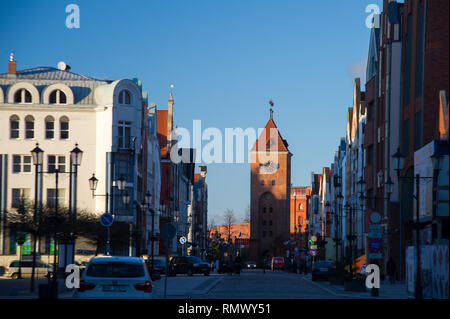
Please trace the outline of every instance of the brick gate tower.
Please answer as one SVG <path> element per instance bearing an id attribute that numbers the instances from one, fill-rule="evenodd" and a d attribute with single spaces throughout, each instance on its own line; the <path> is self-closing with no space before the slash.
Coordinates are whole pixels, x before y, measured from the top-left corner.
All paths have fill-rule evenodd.
<path id="1" fill-rule="evenodd" d="M 264 256 L 282 256 L 286 257 L 286 246 L 283 244 L 290 239 L 290 207 L 289 203 L 290 197 L 291 173 L 291 154 L 289 150 L 287 141 L 282 138 L 273 120 L 273 112 L 271 108 L 270 113 L 270 118 L 261 133 L 251 151 L 251 198 L 250 207 L 251 211 L 250 220 L 250 255 L 251 259 L 261 265 Z"/>

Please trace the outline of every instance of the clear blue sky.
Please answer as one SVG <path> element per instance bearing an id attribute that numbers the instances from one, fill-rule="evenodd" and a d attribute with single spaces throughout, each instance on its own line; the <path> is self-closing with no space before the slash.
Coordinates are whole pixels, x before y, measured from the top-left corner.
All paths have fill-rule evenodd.
<path id="1" fill-rule="evenodd" d="M 273 99 L 275 103 L 274 119 L 283 137 L 287 139 L 292 154 L 292 184 L 297 185 L 309 185 L 311 171 L 319 172 L 333 161 L 333 153 L 345 131 L 347 108 L 352 105 L 352 92 L 353 78 L 357 76 L 364 78 L 370 31 L 365 25 L 367 4 L 381 4 L 382 0 L 242 0 L 76 1 L 18 1 L 1 1 L 0 8 L 0 72 L 6 72 L 9 53 L 14 50 L 19 69 L 41 66 L 56 66 L 57 62 L 63 60 L 72 67 L 71 71 L 103 79 L 139 78 L 149 95 L 149 100 L 157 104 L 160 109 L 166 109 L 170 83 L 174 85 L 175 125 L 192 129 L 192 120 L 201 119 L 203 127 L 216 127 L 223 131 L 227 127 L 263 127 L 268 119 L 268 100 Z M 215 222 L 220 224 L 223 211 L 230 207 L 240 217 L 249 203 L 250 187 L 249 164 L 213 164 L 208 166 L 209 204 L 210 219 L 215 216 Z M 71 2 L 80 7 L 80 29 L 68 29 L 65 25 L 67 14 L 64 9 Z"/>

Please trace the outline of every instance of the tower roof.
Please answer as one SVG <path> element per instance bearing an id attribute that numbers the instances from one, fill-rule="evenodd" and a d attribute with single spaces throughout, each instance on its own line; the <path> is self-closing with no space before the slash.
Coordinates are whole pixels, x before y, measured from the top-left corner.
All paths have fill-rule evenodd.
<path id="1" fill-rule="evenodd" d="M 252 148 L 252 151 L 268 151 L 266 150 L 275 151 L 284 151 L 289 152 L 288 148 L 288 144 L 286 140 L 282 138 L 282 137 L 272 117 L 270 117 L 263 130 L 255 143 Z M 271 140 L 271 131 L 276 130 L 276 141 L 273 140 L 273 137 Z"/>

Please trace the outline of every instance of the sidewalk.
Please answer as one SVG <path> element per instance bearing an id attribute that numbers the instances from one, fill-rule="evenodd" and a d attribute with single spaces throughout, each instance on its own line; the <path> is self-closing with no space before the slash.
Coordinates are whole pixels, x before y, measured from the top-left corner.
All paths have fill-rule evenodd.
<path id="1" fill-rule="evenodd" d="M 406 284 L 399 283 L 391 285 L 387 280 L 380 283 L 379 296 L 371 296 L 371 292 L 367 288 L 367 292 L 357 292 L 345 291 L 343 285 L 330 285 L 329 281 L 312 281 L 311 273 L 307 275 L 300 275 L 301 279 L 302 279 L 336 296 L 341 298 L 360 299 L 408 299 L 408 294 L 406 290 Z"/>

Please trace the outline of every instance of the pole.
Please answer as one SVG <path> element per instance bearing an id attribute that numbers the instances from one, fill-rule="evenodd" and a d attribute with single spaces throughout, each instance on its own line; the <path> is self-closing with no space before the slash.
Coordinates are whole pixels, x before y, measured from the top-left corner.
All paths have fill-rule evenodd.
<path id="1" fill-rule="evenodd" d="M 108 226 L 107 229 L 107 235 L 105 248 L 106 252 L 106 255 L 109 256 L 110 254 L 110 227 L 112 226 Z M 109 195 L 107 192 L 106 197 L 106 199 L 107 203 L 109 202 Z M 108 208 L 108 211 L 111 215 L 111 212 Z M 111 207 L 108 204 L 107 204 L 107 207 Z"/>
<path id="2" fill-rule="evenodd" d="M 55 289 L 57 282 L 57 233 L 58 213 L 58 198 L 59 194 L 58 189 L 59 169 L 55 169 L 55 215 L 54 236 L 54 255 L 53 266 L 54 264 L 53 271 L 53 289 Z M 57 290 L 52 290 L 52 292 L 56 291 Z M 58 296 L 54 296 L 55 299 Z"/>
<path id="3" fill-rule="evenodd" d="M 37 222 L 38 210 L 39 205 L 38 202 L 39 193 L 38 180 L 39 170 L 38 168 L 39 164 L 35 164 L 35 192 L 34 211 L 33 222 L 36 227 Z M 33 234 L 33 261 L 31 277 L 30 284 L 30 292 L 34 292 L 35 274 L 36 259 L 37 241 L 37 236 L 35 231 Z"/>
<path id="4" fill-rule="evenodd" d="M 151 210 L 152 216 L 152 221 L 151 244 L 152 244 L 151 251 L 151 276 L 153 276 L 154 264 L 154 211 L 153 209 Z"/>
<path id="5" fill-rule="evenodd" d="M 420 248 L 421 250 L 420 244 L 419 211 L 419 196 L 420 178 L 419 174 L 416 174 L 416 240 L 417 254 L 416 263 L 417 261 L 416 270 L 416 276 L 415 295 L 416 299 L 423 299 L 422 291 L 421 278 L 421 253 Z"/>
<path id="6" fill-rule="evenodd" d="M 166 273 L 164 287 L 164 299 L 168 298 L 167 297 L 167 280 L 169 273 L 169 256 L 168 252 L 169 248 L 169 232 L 168 230 L 166 236 L 166 241 L 165 245 L 166 247 L 165 251 L 166 259 Z"/>

